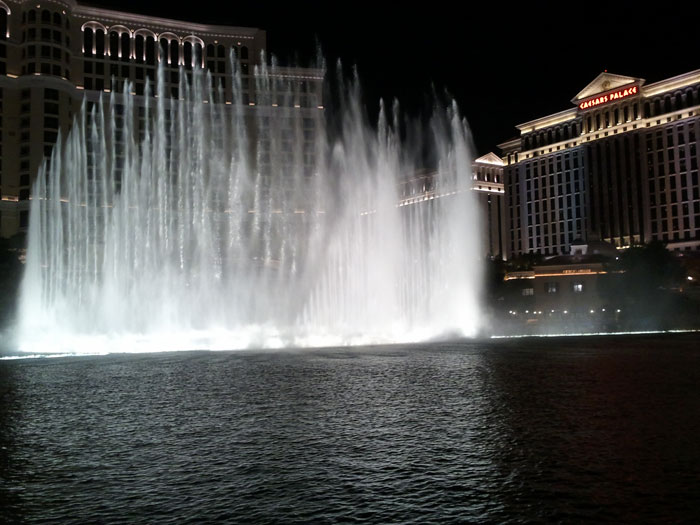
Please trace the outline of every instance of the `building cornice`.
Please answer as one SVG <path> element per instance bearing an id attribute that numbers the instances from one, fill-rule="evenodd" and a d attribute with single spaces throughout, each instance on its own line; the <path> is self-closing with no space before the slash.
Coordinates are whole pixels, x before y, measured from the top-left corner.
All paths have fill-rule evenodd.
<path id="1" fill-rule="evenodd" d="M 496 145 L 503 152 L 508 152 L 519 148 L 521 144 L 521 137 L 515 137 Z"/>
<path id="2" fill-rule="evenodd" d="M 692 71 L 645 86 L 642 91 L 643 96 L 648 97 L 661 93 L 681 88 L 695 84 L 700 83 L 700 69 Z"/>
<path id="3" fill-rule="evenodd" d="M 83 6 L 77 6 L 72 13 L 75 17 L 84 19 L 87 21 L 96 20 L 113 24 L 122 24 L 151 29 L 160 32 L 164 30 L 180 32 L 184 34 L 196 34 L 221 37 L 251 39 L 265 32 L 258 28 L 253 28 L 229 26 L 208 25 L 149 16 L 98 8 Z"/>
<path id="4" fill-rule="evenodd" d="M 61 6 L 71 10 L 75 9 L 79 5 L 73 0 L 44 0 L 44 2 L 61 5 Z M 9 2 L 21 6 L 25 4 L 37 5 L 41 5 L 42 1 L 18 0 L 6 0 Z"/>
<path id="5" fill-rule="evenodd" d="M 490 152 L 474 160 L 474 164 L 483 164 L 497 166 L 502 167 L 504 164 L 503 160 L 494 153 Z"/>
<path id="6" fill-rule="evenodd" d="M 275 66 L 267 69 L 266 73 L 271 77 L 275 77 L 290 78 L 302 80 L 323 80 L 325 76 L 325 70 L 318 68 L 310 68 L 284 67 Z"/>
<path id="7" fill-rule="evenodd" d="M 548 116 L 537 119 L 521 124 L 514 126 L 523 133 L 527 133 L 575 119 L 577 115 L 577 108 L 572 108 Z"/>
<path id="8" fill-rule="evenodd" d="M 584 99 L 589 98 L 598 94 L 614 90 L 621 87 L 637 83 L 640 85 L 644 83 L 644 79 L 637 78 L 609 73 L 606 71 L 599 75 L 574 97 L 571 101 L 574 104 L 578 105 L 578 102 Z"/>
<path id="9" fill-rule="evenodd" d="M 602 73 L 572 100 L 572 102 L 579 101 L 585 95 L 595 95 L 594 90 L 591 86 L 598 85 L 603 81 L 612 78 L 617 81 L 610 84 L 611 86 L 626 85 L 639 85 L 642 97 L 650 97 L 658 94 L 683 88 L 687 86 L 700 83 L 700 69 L 647 85 L 644 85 L 645 80 L 606 73 Z M 526 122 L 515 126 L 522 134 L 529 133 L 575 119 L 579 114 L 579 108 L 575 107 L 560 112 Z M 510 140 L 498 145 L 501 151 L 512 148 L 517 139 Z"/>
<path id="10" fill-rule="evenodd" d="M 95 20 L 110 25 L 120 24 L 118 25 L 139 26 L 130 28 L 133 30 L 144 28 L 150 29 L 157 33 L 161 33 L 165 31 L 180 32 L 184 36 L 194 34 L 225 38 L 237 38 L 250 40 L 260 36 L 265 37 L 265 30 L 258 28 L 202 24 L 165 18 L 150 16 L 78 4 L 73 0 L 44 0 L 44 3 L 48 3 L 60 5 L 70 11 L 71 16 L 89 21 Z M 42 0 L 8 0 L 9 4 L 22 7 L 26 4 L 41 6 Z"/>
<path id="11" fill-rule="evenodd" d="M 657 116 L 645 118 L 640 118 L 603 129 L 584 133 L 575 138 L 526 150 L 518 150 L 519 158 L 519 162 L 546 155 L 563 151 L 583 145 L 583 144 L 605 139 L 610 136 L 639 129 L 652 128 L 665 125 L 670 122 L 677 121 L 689 118 L 696 118 L 700 113 L 700 105 L 674 111 Z M 512 141 L 506 144 L 512 144 Z"/>

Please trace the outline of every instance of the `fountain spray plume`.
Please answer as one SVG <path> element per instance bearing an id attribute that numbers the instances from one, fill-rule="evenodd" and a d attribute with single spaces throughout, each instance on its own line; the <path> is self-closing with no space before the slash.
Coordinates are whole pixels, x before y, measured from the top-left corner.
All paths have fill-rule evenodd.
<path id="1" fill-rule="evenodd" d="M 340 79 L 332 130 L 320 109 L 279 105 L 286 71 L 275 64 L 258 66 L 253 70 L 255 106 L 245 104 L 247 78 L 231 56 L 230 101 L 205 69 L 180 70 L 177 94 L 169 97 L 162 63 L 158 68 L 155 96 L 131 96 L 131 86 L 85 103 L 69 134 L 60 140 L 37 177 L 31 204 L 28 255 L 21 300 L 19 329 L 21 349 L 33 352 L 151 351 L 201 348 L 226 349 L 257 347 L 337 345 L 417 341 L 448 334 L 474 336 L 480 323 L 479 290 L 478 220 L 471 190 L 471 150 L 468 130 L 455 105 L 437 107 L 419 149 L 431 148 L 436 171 L 418 188 L 413 180 L 423 166 L 401 138 L 402 115 L 396 103 L 390 112 L 382 107 L 375 127 L 367 120 L 358 81 Z"/>

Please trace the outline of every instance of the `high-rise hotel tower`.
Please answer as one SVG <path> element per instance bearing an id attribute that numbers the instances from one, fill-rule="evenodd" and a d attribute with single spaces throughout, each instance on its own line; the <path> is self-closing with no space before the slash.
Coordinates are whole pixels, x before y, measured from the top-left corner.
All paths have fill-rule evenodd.
<path id="1" fill-rule="evenodd" d="M 503 151 L 505 196 L 505 247 L 508 258 L 527 253 L 553 254 L 570 253 L 573 242 L 606 241 L 620 248 L 654 240 L 665 242 L 673 250 L 694 250 L 700 247 L 700 201 L 698 173 L 698 142 L 700 138 L 700 69 L 648 85 L 645 79 L 602 73 L 572 99 L 572 108 L 518 125 L 519 137 L 499 145 Z"/>
<path id="2" fill-rule="evenodd" d="M 177 99 L 181 72 L 200 67 L 208 69 L 214 85 L 222 87 L 222 105 L 233 103 L 230 54 L 235 55 L 242 75 L 242 101 L 252 120 L 263 121 L 267 118 L 277 118 L 304 122 L 304 137 L 313 143 L 314 129 L 322 118 L 322 70 L 302 68 L 269 68 L 268 74 L 273 80 L 273 97 L 266 97 L 266 106 L 256 96 L 255 66 L 265 61 L 260 57 L 266 45 L 266 32 L 260 29 L 196 24 L 84 6 L 72 0 L 0 0 L 0 236 L 10 236 L 27 227 L 31 185 L 45 156 L 49 156 L 59 132 L 67 132 L 84 99 L 93 104 L 102 96 L 107 102 L 110 92 L 121 92 L 127 78 L 131 83 L 135 112 L 143 105 L 145 92 L 155 93 L 155 73 L 160 64 L 166 74 L 165 95 Z"/>

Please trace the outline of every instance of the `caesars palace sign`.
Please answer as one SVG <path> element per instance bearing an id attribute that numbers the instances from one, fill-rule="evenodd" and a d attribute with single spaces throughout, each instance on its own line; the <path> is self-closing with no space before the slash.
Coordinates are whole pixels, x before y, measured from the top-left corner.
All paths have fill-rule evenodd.
<path id="1" fill-rule="evenodd" d="M 631 86 L 633 87 L 623 88 L 608 94 L 588 99 L 579 104 L 579 109 L 587 109 L 630 96 L 638 94 L 638 86 Z"/>

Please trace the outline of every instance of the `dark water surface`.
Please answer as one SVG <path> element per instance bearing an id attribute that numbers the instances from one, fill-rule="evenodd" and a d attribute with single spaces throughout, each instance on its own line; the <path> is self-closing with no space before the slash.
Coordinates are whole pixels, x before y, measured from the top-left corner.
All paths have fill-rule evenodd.
<path id="1" fill-rule="evenodd" d="M 373 348 L 262 352 L 202 352 L 0 361 L 0 521 L 81 523 L 130 522 L 180 522 L 331 523 L 352 521 L 418 523 L 567 522 L 694 522 L 700 515 L 700 336 L 689 334 L 516 340 Z"/>

